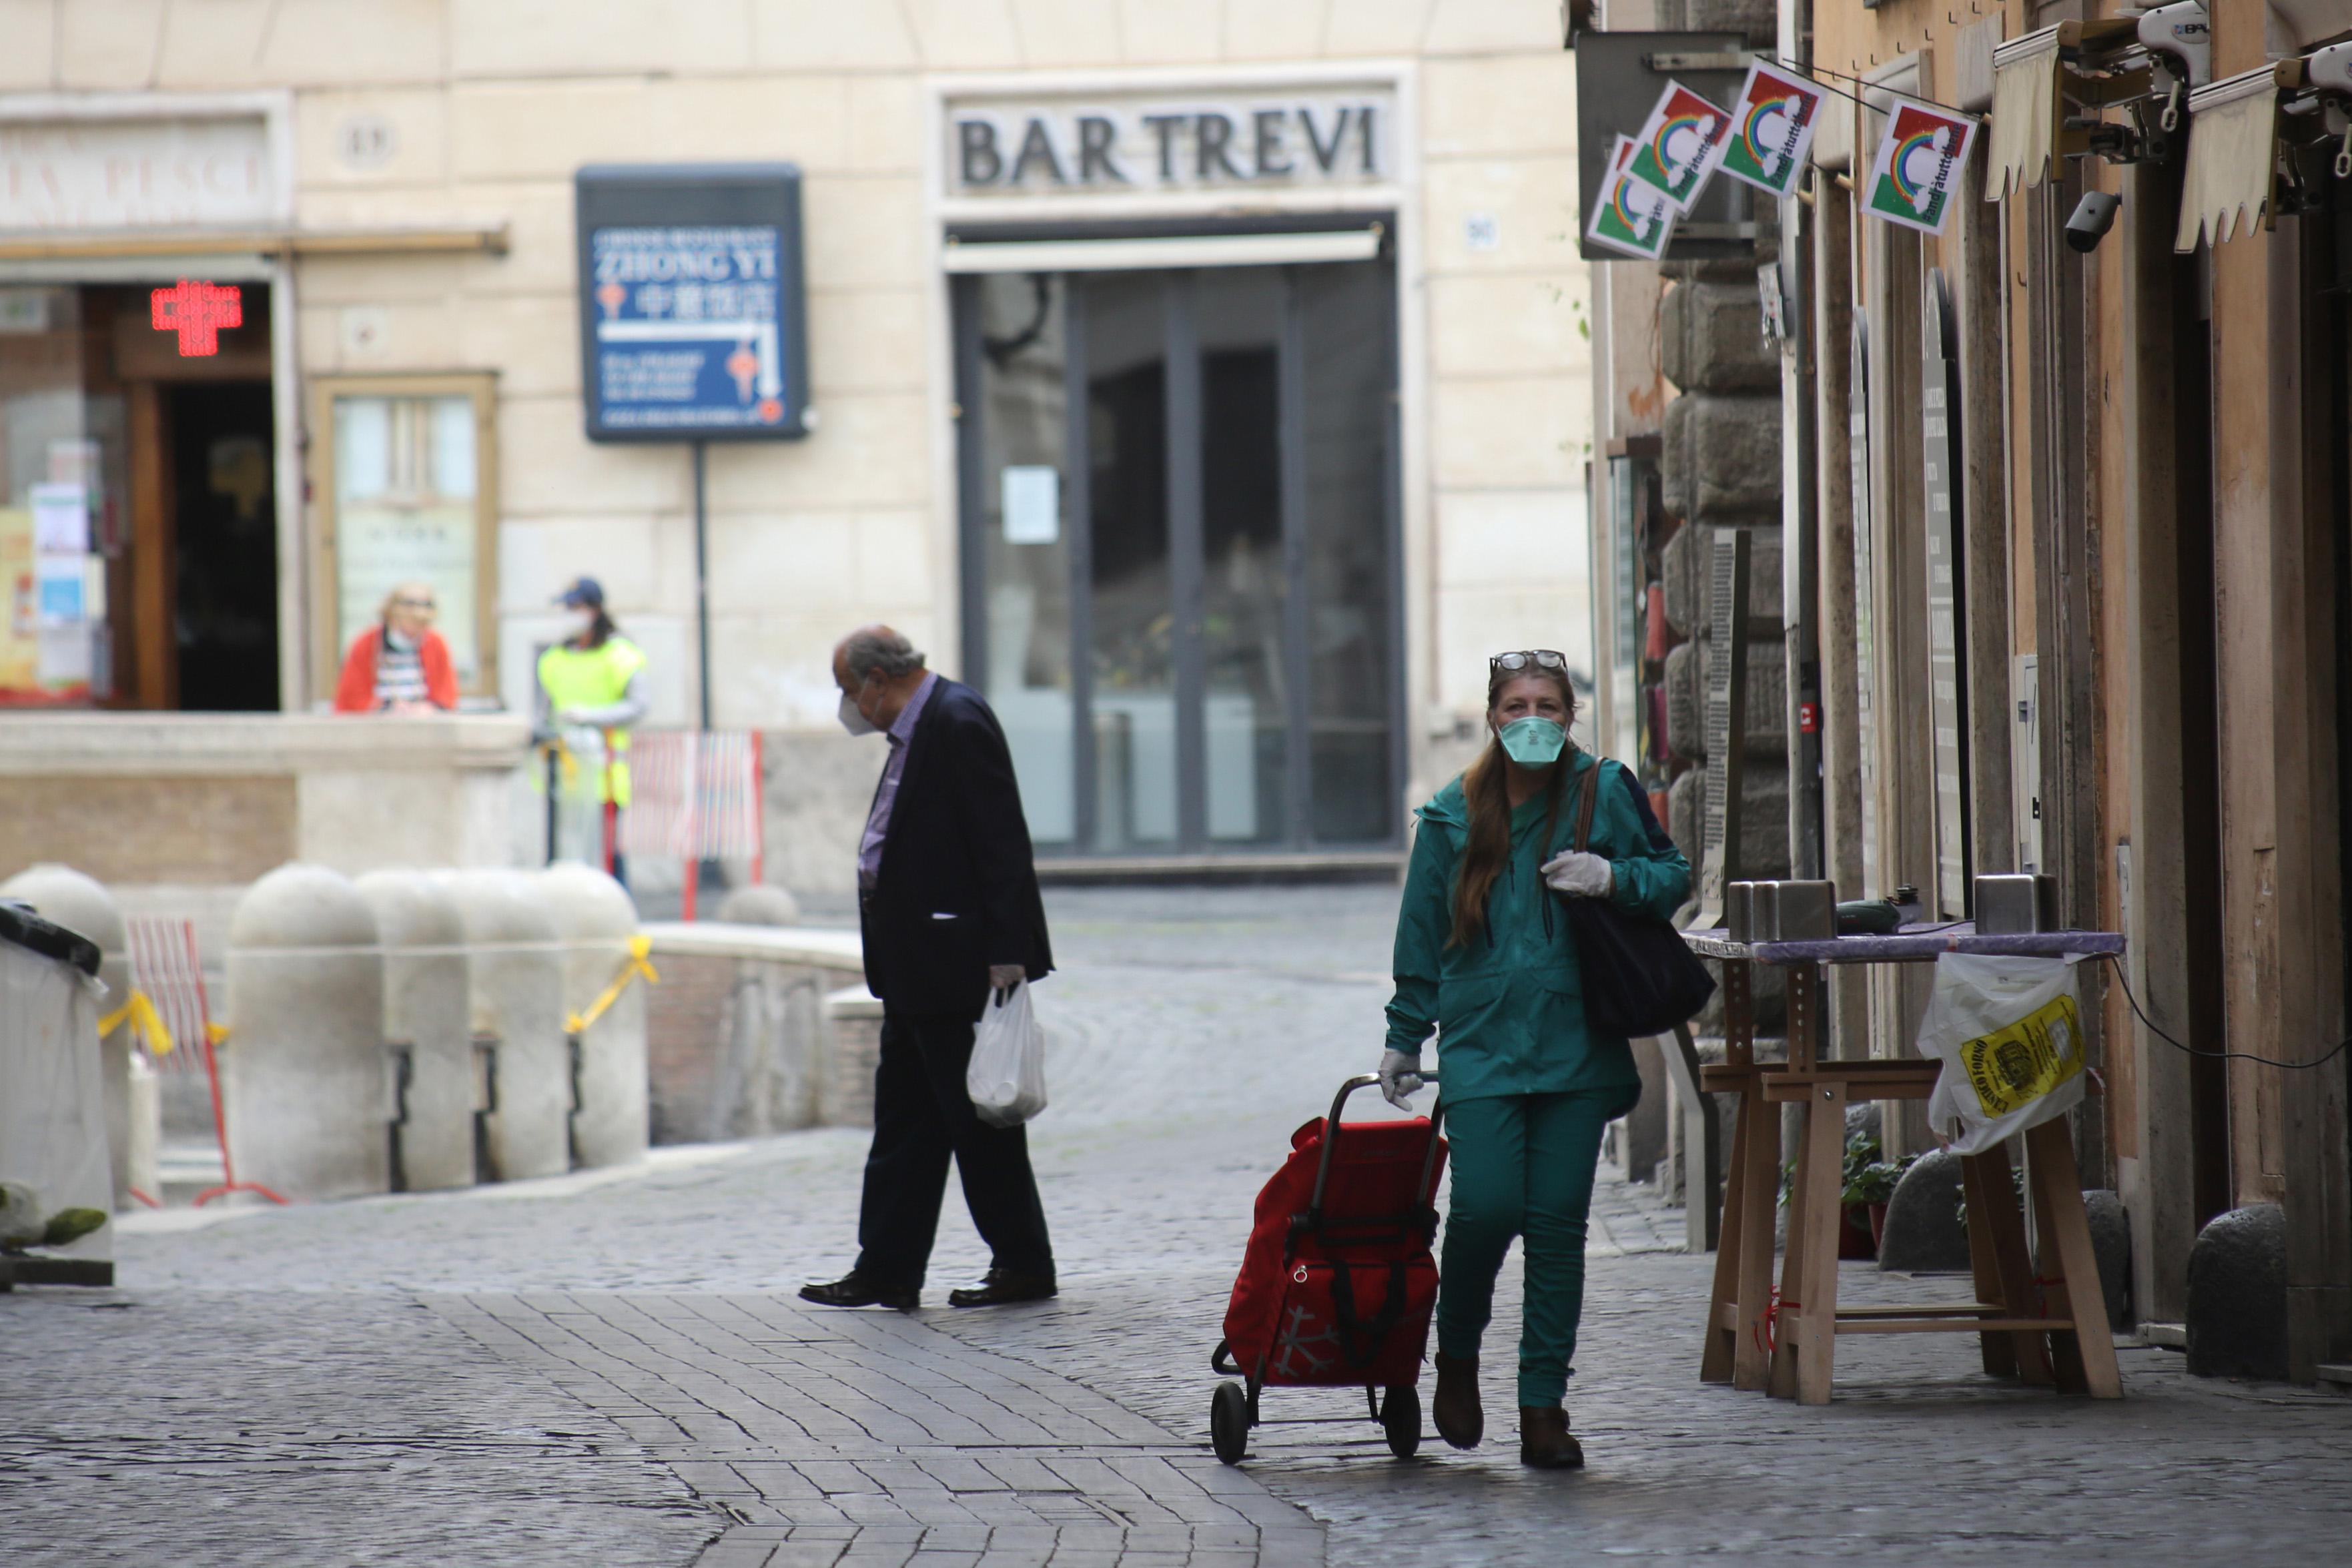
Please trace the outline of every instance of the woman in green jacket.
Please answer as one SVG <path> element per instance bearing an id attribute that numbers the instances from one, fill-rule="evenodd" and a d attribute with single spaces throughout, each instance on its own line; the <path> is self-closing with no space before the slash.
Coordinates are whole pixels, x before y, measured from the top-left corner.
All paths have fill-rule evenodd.
<path id="1" fill-rule="evenodd" d="M 1688 894 L 1689 865 L 1658 826 L 1645 795 L 1623 766 L 1580 752 L 1566 738 L 1577 708 L 1560 654 L 1529 649 L 1490 659 L 1487 747 L 1468 769 L 1422 808 L 1396 933 L 1387 1046 L 1381 1067 L 1383 1093 L 1400 1107 L 1420 1085 L 1420 1048 L 1435 1030 L 1454 1175 L 1442 1257 L 1433 1422 L 1454 1447 L 1473 1447 L 1484 1433 L 1476 1378 L 1480 1339 L 1491 1316 L 1494 1284 L 1513 1237 L 1525 1244 L 1525 1296 L 1517 1381 L 1523 1463 L 1552 1468 L 1582 1464 L 1562 1404 L 1580 1313 L 1587 1219 L 1602 1130 L 1636 1102 L 1641 1087 L 1626 1039 L 1594 1037 L 1587 1028 L 1577 950 L 1560 899 L 1608 898 L 1622 909 L 1670 917 Z M 1572 852 L 1576 795 L 1590 768 L 1602 768 L 1587 853 Z"/>

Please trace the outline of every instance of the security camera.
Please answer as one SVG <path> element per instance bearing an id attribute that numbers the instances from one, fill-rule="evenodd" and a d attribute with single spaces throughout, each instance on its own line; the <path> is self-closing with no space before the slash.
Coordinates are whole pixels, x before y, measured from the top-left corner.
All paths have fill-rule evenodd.
<path id="1" fill-rule="evenodd" d="M 2120 204 L 2119 196 L 2094 190 L 2084 195 L 2064 226 L 2064 237 L 2071 247 L 2081 254 L 2093 252 L 2113 226 Z"/>

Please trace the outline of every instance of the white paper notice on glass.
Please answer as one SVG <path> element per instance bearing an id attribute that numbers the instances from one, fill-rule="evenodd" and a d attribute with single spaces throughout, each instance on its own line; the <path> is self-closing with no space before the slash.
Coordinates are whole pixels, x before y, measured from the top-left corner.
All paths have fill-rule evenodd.
<path id="1" fill-rule="evenodd" d="M 1001 500 L 1003 536 L 1007 543 L 1048 544 L 1055 542 L 1059 535 L 1059 475 L 1053 466 L 1018 465 L 1003 468 L 1001 478 Z"/>
<path id="2" fill-rule="evenodd" d="M 87 489 L 80 483 L 43 482 L 28 486 L 29 505 L 33 513 L 36 550 L 43 554 L 79 555 L 89 551 L 89 512 Z"/>
<path id="3" fill-rule="evenodd" d="M 44 552 L 36 557 L 36 598 L 40 624 L 47 628 L 78 626 L 89 619 L 88 574 L 83 555 L 55 555 Z"/>

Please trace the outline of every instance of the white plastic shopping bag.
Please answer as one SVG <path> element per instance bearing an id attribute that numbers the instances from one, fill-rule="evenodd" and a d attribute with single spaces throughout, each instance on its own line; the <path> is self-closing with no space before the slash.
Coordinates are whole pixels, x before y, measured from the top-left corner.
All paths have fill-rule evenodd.
<path id="1" fill-rule="evenodd" d="M 1928 1124 L 1958 1154 L 1979 1153 L 2011 1135 L 2062 1114 L 2083 1099 L 2085 1060 L 2072 959 L 1945 954 L 1938 958 L 1935 986 L 1916 1041 L 1921 1053 L 1945 1063 L 1927 1104 Z"/>
<path id="2" fill-rule="evenodd" d="M 978 1026 L 967 1073 L 967 1092 L 981 1121 L 995 1126 L 1011 1127 L 1031 1120 L 1047 1105 L 1044 1067 L 1045 1038 L 1031 1005 L 1029 984 L 1013 986 L 1009 994 L 993 993 Z"/>

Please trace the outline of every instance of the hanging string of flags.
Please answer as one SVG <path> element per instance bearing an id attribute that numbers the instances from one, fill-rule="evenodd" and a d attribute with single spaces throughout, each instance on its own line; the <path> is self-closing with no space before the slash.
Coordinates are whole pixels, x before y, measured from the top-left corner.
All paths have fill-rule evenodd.
<path id="1" fill-rule="evenodd" d="M 1719 172 L 1778 200 L 1790 195 L 1806 161 L 1822 107 L 1834 89 L 1760 59 L 1750 66 L 1741 90 L 1727 111 L 1671 79 L 1636 135 L 1616 137 L 1585 231 L 1589 242 L 1636 258 L 1657 260 L 1667 249 L 1675 222 L 1693 209 L 1712 176 Z M 1864 205 L 1874 216 L 1927 233 L 1943 233 L 1979 124 L 1976 117 L 1899 96 L 1890 105 L 1885 134 L 1874 156 Z"/>

